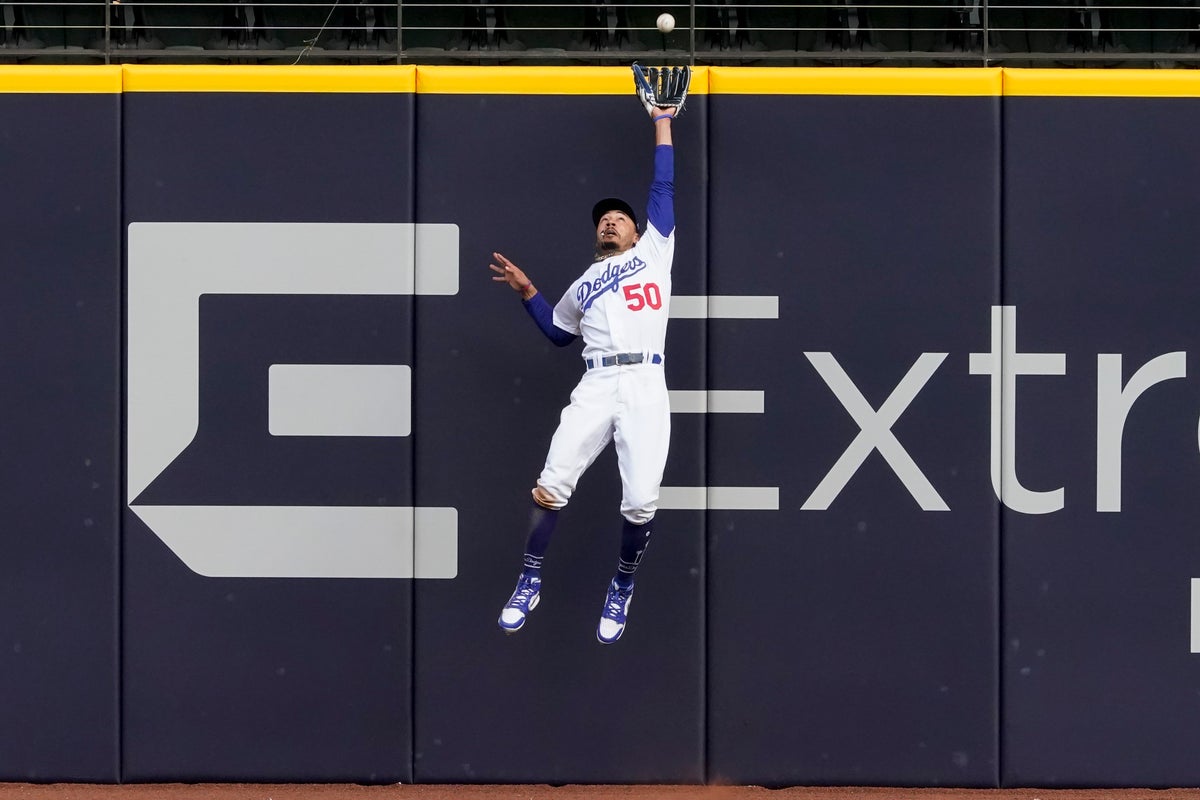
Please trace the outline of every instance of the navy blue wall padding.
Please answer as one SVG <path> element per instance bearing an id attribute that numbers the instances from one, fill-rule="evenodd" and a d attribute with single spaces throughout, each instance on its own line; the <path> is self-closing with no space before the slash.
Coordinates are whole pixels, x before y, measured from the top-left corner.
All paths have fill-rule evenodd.
<path id="1" fill-rule="evenodd" d="M 5 722 L 0 728 L 0 780 L 106 782 L 119 778 L 118 716 L 118 506 L 120 490 L 120 154 L 120 94 L 0 94 L 0 169 L 6 188 L 1 198 L 0 297 L 3 301 L 4 335 L 0 339 L 0 368 L 5 376 L 0 397 L 0 443 L 4 522 L 0 545 L 0 700 Z"/>
<path id="2" fill-rule="evenodd" d="M 459 222 L 462 288 L 453 298 L 418 297 L 417 362 L 425 379 L 417 390 L 418 424 L 424 432 L 417 450 L 416 493 L 420 506 L 453 502 L 460 514 L 460 573 L 455 581 L 416 582 L 415 777 L 419 782 L 692 783 L 704 781 L 704 658 L 705 529 L 703 511 L 662 510 L 641 567 L 628 629 L 618 644 L 604 648 L 595 634 L 607 587 L 617 567 L 622 522 L 616 461 L 611 448 L 592 465 L 560 518 L 543 567 L 541 603 L 518 636 L 505 637 L 495 622 L 520 573 L 530 497 L 562 408 L 582 372 L 581 343 L 560 350 L 549 343 L 526 314 L 513 290 L 491 281 L 490 255 L 497 250 L 522 268 L 553 304 L 590 263 L 595 234 L 590 215 L 595 200 L 615 194 L 643 208 L 653 172 L 654 134 L 648 119 L 628 112 L 627 97 L 494 97 L 418 95 L 417 215 L 420 223 Z M 704 198 L 706 101 L 698 96 L 686 122 L 676 125 L 677 247 L 673 273 L 674 294 L 703 294 L 706 276 Z M 704 321 L 676 320 L 669 324 L 666 369 L 670 389 L 703 389 Z M 666 485 L 704 486 L 704 432 L 702 415 L 674 414 Z M 463 126 L 462 118 L 483 112 L 487 126 Z M 547 119 L 555 119 L 555 136 L 544 133 Z"/>
<path id="3" fill-rule="evenodd" d="M 586 472 L 545 556 L 541 604 L 519 635 L 506 637 L 495 622 L 520 570 L 532 490 L 561 411 L 582 371 L 581 343 L 555 348 L 487 267 L 498 250 L 526 271 L 552 304 L 591 261 L 595 200 L 625 196 L 642 211 L 653 168 L 653 127 L 626 95 L 136 91 L 119 94 L 0 93 L 0 174 L 4 174 L 0 423 L 5 525 L 0 548 L 0 780 L 52 782 L 665 783 L 936 786 L 1182 786 L 1200 784 L 1195 699 L 1200 640 L 1197 431 L 1195 225 L 1200 209 L 1193 141 L 1200 119 L 1196 98 L 694 94 L 675 128 L 677 248 L 665 370 L 675 412 L 662 502 L 623 639 L 604 648 L 594 633 L 621 541 L 620 486 L 611 448 Z M 239 506 L 454 509 L 453 574 L 435 578 L 203 577 L 125 502 L 134 405 L 131 306 L 155 305 L 129 287 L 159 262 L 129 253 L 155 237 L 138 223 L 434 224 L 457 241 L 453 264 L 429 227 L 380 262 L 436 264 L 409 288 L 346 294 L 196 292 L 198 419 L 192 439 L 136 495 L 137 508 Z M 384 435 L 272 432 L 272 365 L 409 367 L 412 430 Z M 413 561 L 423 562 L 450 529 L 417 521 Z M 315 271 L 340 279 L 362 261 L 352 243 Z M 1062 508 L 1022 509 L 1022 494 L 1061 491 Z M 182 247 L 177 255 L 201 275 L 212 256 Z"/>
<path id="4" fill-rule="evenodd" d="M 1200 122 L 1200 108 L 1194 101 L 1127 98 L 1010 98 L 1005 106 L 1005 302 L 1018 306 L 1018 352 L 1065 353 L 1066 375 L 1017 379 L 1017 475 L 1032 490 L 1064 489 L 1064 510 L 1049 515 L 1004 515 L 1003 691 L 1004 780 L 1007 785 L 1164 786 L 1200 784 L 1200 767 L 1195 758 L 1195 688 L 1200 656 L 1189 651 L 1190 581 L 1200 575 L 1200 543 L 1194 535 L 1199 475 L 1196 430 L 1200 393 L 1193 373 L 1200 328 L 1192 220 L 1200 210 L 1195 161 L 1188 156 L 1187 129 Z M 1146 390 L 1129 411 L 1122 437 L 1120 512 L 1097 512 L 1097 354 L 1122 354 L 1122 387 L 1148 361 L 1171 352 L 1186 352 L 1186 377 L 1162 381 Z"/>
<path id="5" fill-rule="evenodd" d="M 124 775 L 130 781 L 213 780 L 411 782 L 412 581 L 312 579 L 225 579 L 200 577 L 187 568 L 132 512 L 126 511 L 124 554 Z M 412 222 L 413 216 L 411 159 L 413 94 L 125 94 L 125 174 L 125 222 Z M 412 296 L 205 295 L 200 298 L 200 418 L 196 439 L 142 495 L 142 502 L 169 504 L 411 505 L 413 438 L 273 437 L 267 432 L 267 369 L 273 363 L 412 363 L 414 312 Z"/>
<path id="6" fill-rule="evenodd" d="M 715 295 L 778 296 L 778 319 L 728 320 L 711 325 L 710 385 L 716 388 L 759 388 L 765 392 L 765 415 L 710 416 L 709 483 L 718 486 L 778 486 L 779 510 L 709 514 L 709 775 L 720 782 L 777 785 L 868 784 L 992 786 L 997 779 L 997 505 L 988 483 L 988 384 L 967 374 L 968 351 L 988 349 L 988 318 L 998 282 L 998 98 L 776 97 L 765 115 L 759 97 L 717 96 L 711 102 L 713 168 L 711 185 L 710 292 Z M 872 408 L 880 408 L 923 353 L 949 353 L 891 429 L 950 510 L 924 512 L 878 451 L 869 455 L 825 511 L 802 508 L 860 431 L 805 354 L 830 352 Z"/>

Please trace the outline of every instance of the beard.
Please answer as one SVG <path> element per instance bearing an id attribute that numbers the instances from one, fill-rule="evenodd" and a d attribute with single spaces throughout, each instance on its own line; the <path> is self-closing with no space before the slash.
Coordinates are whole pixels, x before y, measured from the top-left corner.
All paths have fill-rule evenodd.
<path id="1" fill-rule="evenodd" d="M 604 259 L 610 254 L 618 250 L 619 245 L 616 241 L 612 240 L 597 239 L 594 249 L 594 261 L 599 261 Z"/>

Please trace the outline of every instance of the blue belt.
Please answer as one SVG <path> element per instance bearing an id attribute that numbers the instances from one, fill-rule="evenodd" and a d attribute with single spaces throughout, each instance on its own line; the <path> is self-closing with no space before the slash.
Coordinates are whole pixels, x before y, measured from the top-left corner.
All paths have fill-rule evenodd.
<path id="1" fill-rule="evenodd" d="M 663 364 L 663 356 L 659 354 L 652 354 L 648 356 L 642 353 L 621 353 L 615 355 L 584 359 L 586 368 L 589 370 L 594 368 L 644 363 Z"/>

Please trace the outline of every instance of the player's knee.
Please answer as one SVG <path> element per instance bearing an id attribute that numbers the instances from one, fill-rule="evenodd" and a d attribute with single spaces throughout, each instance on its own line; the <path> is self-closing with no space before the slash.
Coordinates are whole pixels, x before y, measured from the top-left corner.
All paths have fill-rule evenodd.
<path id="1" fill-rule="evenodd" d="M 532 498 L 538 505 L 551 510 L 556 510 L 560 509 L 566 505 L 566 499 L 558 497 L 539 485 L 532 490 Z"/>
<path id="2" fill-rule="evenodd" d="M 626 520 L 635 525 L 643 525 L 647 524 L 653 519 L 656 509 L 652 504 L 645 506 L 623 509 L 622 515 Z"/>

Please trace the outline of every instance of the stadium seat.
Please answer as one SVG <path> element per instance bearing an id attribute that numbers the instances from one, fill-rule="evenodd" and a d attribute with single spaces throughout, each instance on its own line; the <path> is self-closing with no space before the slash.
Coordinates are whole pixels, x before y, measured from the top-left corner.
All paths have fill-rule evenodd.
<path id="1" fill-rule="evenodd" d="M 454 51 L 465 52 L 494 53 L 520 51 L 525 49 L 525 44 L 516 35 L 509 22 L 508 11 L 504 5 L 493 0 L 469 0 L 459 5 L 458 39 L 449 48 Z"/>
<path id="2" fill-rule="evenodd" d="M 398 34 L 402 52 L 402 58 L 417 59 L 424 63 L 441 63 L 450 47 L 461 37 L 456 33 L 462 18 L 462 12 L 452 0 L 418 0 L 418 2 L 405 2 L 400 9 L 401 28 Z"/>
<path id="3" fill-rule="evenodd" d="M 33 7 L 12 3 L 0 4 L 0 63 L 9 64 L 25 62 L 46 47 L 45 42 L 35 27 L 36 21 L 30 11 Z"/>
<path id="4" fill-rule="evenodd" d="M 205 43 L 205 47 L 212 50 L 237 51 L 282 50 L 283 44 L 274 31 L 266 7 L 246 0 L 237 0 L 223 7 L 221 27 L 216 36 Z"/>
<path id="5" fill-rule="evenodd" d="M 338 58 L 336 63 L 378 63 L 380 57 L 394 57 L 396 52 L 396 5 L 392 3 L 380 3 L 375 0 L 351 0 L 325 12 L 323 21 L 312 20 L 319 26 L 305 40 L 305 47 L 311 48 L 308 53 L 316 52 L 317 47 L 322 54 L 336 53 L 348 56 Z M 363 54 L 363 59 L 351 58 L 351 54 Z"/>
<path id="6" fill-rule="evenodd" d="M 633 50 L 641 43 L 635 33 L 631 29 L 627 7 L 622 0 L 594 0 L 583 5 L 583 27 L 578 49 L 592 51 Z"/>
<path id="7" fill-rule="evenodd" d="M 752 24 L 751 9 L 736 0 L 715 0 L 706 6 L 700 16 L 703 36 L 698 36 L 697 45 L 699 49 L 714 51 L 761 52 L 767 49 L 758 31 Z"/>
<path id="8" fill-rule="evenodd" d="M 1123 47 L 1113 30 L 1111 11 L 1095 0 L 1074 0 L 1072 8 L 1068 16 L 1068 30 L 1059 48 L 1068 52 L 1108 52 Z"/>
<path id="9" fill-rule="evenodd" d="M 985 22 L 992 23 L 997 17 L 988 18 L 988 14 L 994 12 L 978 0 L 953 0 L 939 18 L 931 21 L 937 29 L 919 38 L 914 32 L 914 49 L 928 49 L 927 36 L 932 36 L 933 50 L 943 53 L 962 53 L 982 57 L 985 47 L 985 35 L 987 39 L 987 51 L 989 55 L 1008 53 L 1010 49 L 1003 42 L 999 33 L 992 25 L 988 25 L 989 32 L 985 34 Z M 977 62 L 958 60 L 938 59 L 934 62 L 940 65 L 964 64 L 973 65 Z"/>
<path id="10" fill-rule="evenodd" d="M 144 20 L 147 32 L 150 36 L 161 41 L 166 52 L 161 60 L 180 60 L 185 54 L 202 54 L 205 41 L 216 36 L 221 27 L 221 10 L 215 5 L 191 4 L 181 5 L 165 0 L 144 4 Z M 185 59 L 192 63 L 202 60 L 190 55 Z"/>
<path id="11" fill-rule="evenodd" d="M 1160 6 L 1152 11 L 1150 25 L 1153 29 L 1149 49 L 1162 53 L 1187 54 L 1197 53 L 1200 43 L 1200 4 L 1195 0 L 1183 0 L 1171 6 Z M 1162 66 L 1175 66 L 1174 62 Z"/>
<path id="12" fill-rule="evenodd" d="M 851 59 L 825 58 L 817 62 L 823 64 L 862 66 L 872 61 L 858 57 L 857 53 L 875 53 L 886 49 L 872 28 L 872 15 L 878 11 L 851 0 L 836 0 L 826 7 L 822 27 L 814 43 L 814 51 L 835 54 L 854 52 L 857 57 Z"/>

